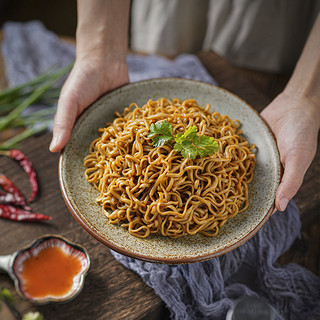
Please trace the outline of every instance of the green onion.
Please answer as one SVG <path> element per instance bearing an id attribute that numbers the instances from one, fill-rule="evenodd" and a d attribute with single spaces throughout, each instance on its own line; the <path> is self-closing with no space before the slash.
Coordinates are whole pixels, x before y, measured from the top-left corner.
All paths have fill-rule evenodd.
<path id="1" fill-rule="evenodd" d="M 17 118 L 13 121 L 12 122 L 10 126 L 12 128 L 23 126 L 32 125 L 41 122 L 45 120 L 49 117 L 54 115 L 56 111 L 56 107 L 48 107 L 50 108 L 46 108 L 35 111 L 23 117 L 19 117 Z"/>
<path id="2" fill-rule="evenodd" d="M 0 150 L 5 150 L 9 149 L 14 148 L 16 144 L 17 144 L 25 139 L 30 137 L 47 129 L 51 121 L 46 121 L 41 124 L 41 125 L 29 128 L 24 129 L 22 132 L 12 137 L 1 143 L 0 144 Z"/>
<path id="3" fill-rule="evenodd" d="M 48 128 L 51 122 L 48 118 L 48 116 L 52 116 L 55 112 L 55 108 L 50 108 L 33 112 L 27 115 L 22 115 L 23 110 L 36 103 L 49 106 L 56 103 L 60 95 L 61 87 L 56 85 L 56 82 L 68 73 L 72 69 L 73 63 L 53 73 L 53 68 L 52 68 L 30 81 L 18 86 L 4 90 L 0 94 L 0 132 L 8 128 L 22 127 L 30 126 L 16 136 L 0 143 L 0 149 L 10 148 L 19 142 L 35 134 Z M 39 127 L 33 127 L 38 122 L 44 123 Z"/>
<path id="4" fill-rule="evenodd" d="M 29 88 L 33 88 L 40 84 L 49 79 L 52 74 L 52 69 L 49 69 L 35 78 L 21 85 L 3 90 L 0 94 L 0 102 L 1 104 L 6 101 L 11 101 L 15 99 L 15 98 L 23 93 L 23 91 Z"/>
<path id="5" fill-rule="evenodd" d="M 7 127 L 9 123 L 15 119 L 20 115 L 22 111 L 32 104 L 36 102 L 46 91 L 50 89 L 55 82 L 64 75 L 65 75 L 67 71 L 70 71 L 70 66 L 69 66 L 60 70 L 55 74 L 51 76 L 51 78 L 42 84 L 38 87 L 23 101 L 6 116 L 1 118 L 0 123 L 0 131 L 1 131 Z"/>

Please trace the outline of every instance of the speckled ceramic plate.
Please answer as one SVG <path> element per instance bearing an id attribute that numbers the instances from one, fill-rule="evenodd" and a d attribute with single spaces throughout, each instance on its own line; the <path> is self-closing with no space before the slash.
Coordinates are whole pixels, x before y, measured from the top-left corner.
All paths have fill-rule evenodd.
<path id="1" fill-rule="evenodd" d="M 269 128 L 255 110 L 242 100 L 225 90 L 213 85 L 191 80 L 170 78 L 143 81 L 127 85 L 102 97 L 83 113 L 75 125 L 70 140 L 61 155 L 59 166 L 59 179 L 64 198 L 71 212 L 77 221 L 95 238 L 113 250 L 131 257 L 152 262 L 171 263 L 176 264 L 202 261 L 218 256 L 236 248 L 248 240 L 260 229 L 270 216 L 273 210 L 276 191 L 280 180 L 281 170 L 278 152 L 274 138 Z M 101 207 L 94 201 L 99 192 L 85 180 L 83 160 L 88 153 L 90 144 L 98 135 L 97 129 L 114 119 L 114 111 L 121 111 L 132 102 L 136 102 L 140 106 L 146 103 L 150 98 L 157 99 L 161 97 L 187 99 L 194 98 L 201 107 L 209 103 L 212 109 L 241 121 L 244 135 L 249 142 L 256 144 L 258 150 L 257 155 L 257 162 L 253 180 L 249 186 L 250 205 L 248 209 L 227 222 L 216 237 L 208 238 L 201 235 L 189 236 L 176 239 L 153 235 L 146 239 L 141 239 L 130 235 L 126 229 L 109 223 L 107 218 L 103 215 Z"/>

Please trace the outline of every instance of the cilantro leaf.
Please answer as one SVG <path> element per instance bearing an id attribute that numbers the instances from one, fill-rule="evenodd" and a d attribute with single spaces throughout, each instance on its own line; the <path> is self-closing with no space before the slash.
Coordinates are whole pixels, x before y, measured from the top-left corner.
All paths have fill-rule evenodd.
<path id="1" fill-rule="evenodd" d="M 188 158 L 195 159 L 199 155 L 200 158 L 207 156 L 212 155 L 218 150 L 218 142 L 212 137 L 197 134 L 197 129 L 196 125 L 191 126 L 182 133 L 179 133 L 174 137 L 172 130 L 172 125 L 166 120 L 162 121 L 159 121 L 154 124 L 151 124 L 149 132 L 147 137 L 153 139 L 153 146 L 158 147 L 170 142 L 173 138 L 175 142 L 174 146 L 174 150 L 180 152 L 184 158 Z"/>
<path id="2" fill-rule="evenodd" d="M 218 149 L 218 143 L 213 137 L 205 136 L 206 135 L 198 136 L 197 133 L 197 128 L 194 124 L 186 130 L 183 134 L 178 133 L 175 139 L 176 143 L 174 146 L 174 149 L 181 152 L 182 156 L 186 158 L 189 157 L 194 160 L 198 154 L 201 158 L 209 155 L 213 155 Z"/>
<path id="3" fill-rule="evenodd" d="M 182 134 L 181 138 L 186 139 L 195 139 L 197 136 L 197 129 L 196 125 L 194 125 L 190 127 Z"/>
<path id="4" fill-rule="evenodd" d="M 195 143 L 198 149 L 198 153 L 201 158 L 206 156 L 213 155 L 217 150 L 218 152 L 218 142 L 212 137 L 211 137 L 203 135 L 202 136 L 198 136 L 196 141 Z"/>
<path id="5" fill-rule="evenodd" d="M 188 158 L 188 157 L 192 159 L 195 159 L 197 155 L 197 151 L 195 147 L 193 146 L 189 146 L 191 147 L 185 147 L 181 152 L 181 153 L 184 158 Z"/>
<path id="6" fill-rule="evenodd" d="M 151 124 L 149 132 L 147 137 L 153 139 L 153 146 L 158 147 L 163 145 L 170 141 L 174 137 L 172 131 L 172 125 L 166 120 L 162 121 L 159 121 L 154 124 Z"/>

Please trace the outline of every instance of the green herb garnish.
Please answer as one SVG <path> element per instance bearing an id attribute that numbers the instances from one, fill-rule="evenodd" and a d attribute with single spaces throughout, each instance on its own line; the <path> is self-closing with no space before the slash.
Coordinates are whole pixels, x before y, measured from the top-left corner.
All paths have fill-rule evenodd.
<path id="1" fill-rule="evenodd" d="M 175 142 L 174 146 L 174 150 L 181 152 L 183 157 L 188 158 L 195 159 L 199 155 L 200 158 L 207 156 L 212 155 L 218 150 L 218 142 L 212 137 L 197 134 L 197 127 L 194 125 L 190 127 L 183 133 L 178 133 L 175 138 L 172 131 L 172 125 L 166 120 L 162 121 L 159 121 L 151 125 L 149 131 L 148 138 L 153 138 L 153 146 L 158 147 L 167 144 L 172 144 L 172 140 Z"/>
<path id="2" fill-rule="evenodd" d="M 159 121 L 154 124 L 151 124 L 148 136 L 148 138 L 153 138 L 153 146 L 158 147 L 163 145 L 167 143 L 174 138 L 172 130 L 172 125 L 166 120 L 162 121 Z"/>

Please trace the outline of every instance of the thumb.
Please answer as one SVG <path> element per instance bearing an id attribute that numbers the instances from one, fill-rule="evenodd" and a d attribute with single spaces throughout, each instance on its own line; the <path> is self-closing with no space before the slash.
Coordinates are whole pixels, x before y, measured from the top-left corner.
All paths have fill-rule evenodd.
<path id="1" fill-rule="evenodd" d="M 61 150 L 67 143 L 70 137 L 72 129 L 78 114 L 78 103 L 74 96 L 70 95 L 65 98 L 61 95 L 58 102 L 58 106 L 54 121 L 53 135 L 51 143 L 49 149 L 52 152 L 57 152 Z"/>
<path id="2" fill-rule="evenodd" d="M 296 155 L 288 155 L 284 164 L 284 171 L 282 179 L 277 191 L 276 196 L 276 208 L 280 211 L 284 211 L 286 208 L 288 203 L 294 196 L 297 192 L 301 185 L 306 171 L 309 165 L 300 157 Z"/>

